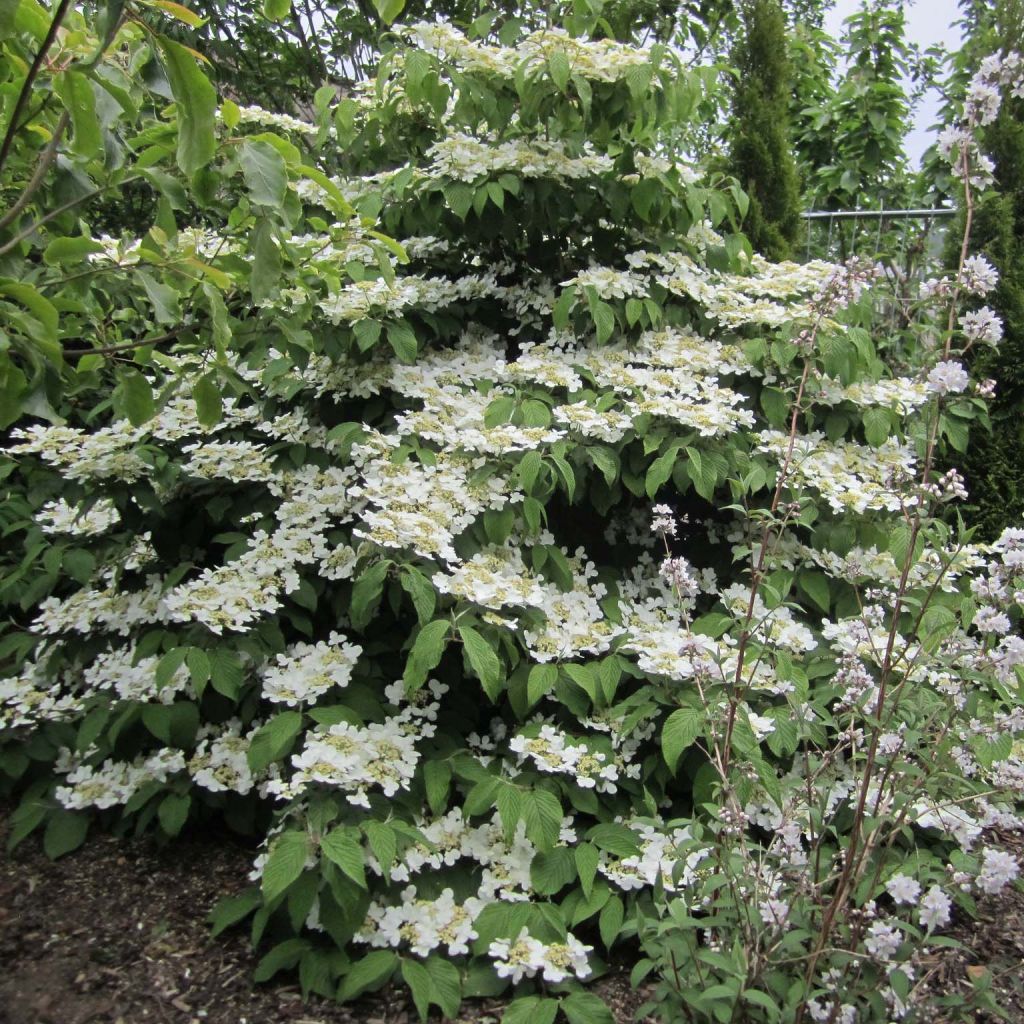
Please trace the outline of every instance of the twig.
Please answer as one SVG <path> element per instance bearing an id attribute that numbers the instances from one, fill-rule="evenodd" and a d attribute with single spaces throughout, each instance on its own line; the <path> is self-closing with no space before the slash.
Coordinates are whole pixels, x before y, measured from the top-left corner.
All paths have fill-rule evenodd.
<path id="1" fill-rule="evenodd" d="M 32 87 L 46 56 L 56 37 L 58 31 L 70 5 L 70 0 L 60 0 L 46 35 L 24 81 L 10 118 L 3 140 L 0 144 L 0 170 L 2 170 L 8 156 L 18 129 L 18 124 L 22 111 L 30 96 Z"/>

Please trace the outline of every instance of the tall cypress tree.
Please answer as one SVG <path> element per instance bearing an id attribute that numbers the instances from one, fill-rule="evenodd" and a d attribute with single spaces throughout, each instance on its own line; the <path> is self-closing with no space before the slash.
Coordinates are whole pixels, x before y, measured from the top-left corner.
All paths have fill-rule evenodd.
<path id="1" fill-rule="evenodd" d="M 731 170 L 749 196 L 751 204 L 743 227 L 754 249 L 772 260 L 782 260 L 791 257 L 799 232 L 800 201 L 797 168 L 793 154 L 789 123 L 792 85 L 792 76 L 787 51 L 785 15 L 778 0 L 750 0 L 743 7 L 744 32 L 734 51 L 733 62 L 738 75 L 733 94 L 730 155 Z"/>
<path id="2" fill-rule="evenodd" d="M 997 382 L 996 397 L 991 407 L 992 431 L 972 430 L 969 449 L 961 462 L 967 478 L 972 508 L 967 520 L 980 526 L 984 539 L 993 539 L 1008 525 L 1018 525 L 1024 518 L 1024 99 L 1005 97 L 997 119 L 982 132 L 982 148 L 994 160 L 994 187 L 978 202 L 970 242 L 972 252 L 984 254 L 1000 273 L 999 285 L 985 300 L 1003 319 L 1004 337 L 998 350 L 981 350 L 974 360 L 973 371 L 977 379 L 992 378 Z M 1024 36 L 1024 0 L 1001 0 L 993 7 L 973 4 L 966 21 L 973 30 L 967 46 L 971 69 L 985 54 L 1018 48 Z"/>

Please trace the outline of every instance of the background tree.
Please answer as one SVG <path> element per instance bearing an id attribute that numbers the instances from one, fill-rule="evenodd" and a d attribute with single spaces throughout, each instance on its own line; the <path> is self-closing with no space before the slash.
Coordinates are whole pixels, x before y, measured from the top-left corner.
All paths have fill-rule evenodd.
<path id="1" fill-rule="evenodd" d="M 805 172 L 805 189 L 810 205 L 818 209 L 876 208 L 881 203 L 902 203 L 909 177 L 903 143 L 908 130 L 911 107 L 903 83 L 919 62 L 915 48 L 906 41 L 904 10 L 898 0 L 870 0 L 845 21 L 841 47 L 848 54 L 848 67 L 829 90 L 810 86 L 821 79 L 821 66 L 829 73 L 834 65 L 834 51 L 813 35 L 808 39 L 819 58 L 810 65 L 810 74 L 801 73 L 796 95 L 807 92 L 812 102 L 802 109 L 795 140 Z"/>
<path id="2" fill-rule="evenodd" d="M 800 198 L 796 164 L 793 158 L 789 127 L 789 103 L 793 78 L 787 53 L 785 16 L 777 0 L 753 0 L 743 10 L 744 35 L 734 51 L 736 82 L 733 97 L 733 118 L 730 132 L 729 167 L 748 194 L 751 203 L 743 227 L 754 249 L 773 259 L 786 259 L 791 255 L 799 230 Z"/>
<path id="3" fill-rule="evenodd" d="M 986 538 L 994 538 L 1008 524 L 1019 522 L 1024 510 L 1024 422 L 1021 415 L 1024 410 L 1024 99 L 1016 98 L 1004 104 L 997 119 L 983 130 L 984 148 L 993 160 L 994 187 L 980 200 L 975 215 L 971 242 L 975 250 L 983 253 L 999 272 L 999 284 L 986 299 L 1003 321 L 1004 337 L 998 350 L 984 349 L 975 358 L 973 370 L 977 379 L 993 378 L 996 382 L 996 399 L 991 407 L 992 433 L 975 432 L 962 463 L 974 507 L 967 513 Z M 989 52 L 1012 50 L 1024 36 L 1024 1 L 1001 0 L 993 7 L 973 2 L 964 4 L 967 41 L 958 58 L 954 74 L 961 78 Z M 959 256 L 952 244 L 948 255 L 950 264 Z"/>

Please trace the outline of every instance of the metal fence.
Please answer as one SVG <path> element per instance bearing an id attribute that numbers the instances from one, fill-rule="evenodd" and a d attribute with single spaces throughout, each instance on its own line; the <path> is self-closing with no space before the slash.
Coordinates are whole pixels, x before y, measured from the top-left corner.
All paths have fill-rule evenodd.
<path id="1" fill-rule="evenodd" d="M 948 232 L 958 211 L 951 207 L 908 209 L 889 209 L 881 208 L 832 211 L 808 211 L 801 215 L 807 227 L 803 255 L 805 261 L 817 258 L 840 262 L 854 255 L 868 256 L 881 261 L 906 279 L 922 277 L 937 273 L 941 265 Z"/>

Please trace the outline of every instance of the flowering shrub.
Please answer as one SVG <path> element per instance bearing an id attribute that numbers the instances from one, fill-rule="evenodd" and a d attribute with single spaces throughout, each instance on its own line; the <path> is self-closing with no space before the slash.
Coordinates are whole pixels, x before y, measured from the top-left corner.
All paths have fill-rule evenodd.
<path id="1" fill-rule="evenodd" d="M 228 295 L 192 311 L 193 338 L 133 369 L 150 400 L 68 407 L 64 423 L 18 426 L 7 454 L 17 515 L 9 528 L 27 552 L 4 592 L 23 601 L 2 647 L 13 668 L 0 683 L 0 766 L 22 794 L 13 840 L 40 828 L 54 856 L 77 846 L 92 822 L 171 835 L 215 816 L 262 839 L 249 889 L 215 911 L 217 930 L 251 918 L 252 940 L 269 945 L 257 977 L 297 967 L 303 990 L 349 999 L 400 976 L 422 1014 L 536 979 L 554 987 L 512 1001 L 505 1020 L 608 1021 L 608 1011 L 579 984 L 602 974 L 617 942 L 640 942 L 637 976 L 659 969 L 658 1011 L 695 1020 L 842 1019 L 910 1004 L 912 943 L 948 921 L 952 906 L 1015 878 L 1013 858 L 978 843 L 988 825 L 1017 826 L 1011 803 L 1022 785 L 1019 637 L 1012 636 L 1024 534 L 981 547 L 936 514 L 962 491 L 956 473 L 932 480 L 934 453 L 985 413 L 953 357 L 965 274 L 920 296 L 922 324 L 943 336 L 912 378 L 889 374 L 871 336 L 871 268 L 766 263 L 733 230 L 745 199 L 730 181 L 708 181 L 677 157 L 698 125 L 706 79 L 666 50 L 587 42 L 554 29 L 499 49 L 440 25 L 410 26 L 364 94 L 321 104 L 318 125 L 222 105 L 221 144 L 261 154 L 239 170 L 216 148 L 189 186 L 204 196 L 205 220 L 161 225 L 142 238 L 90 238 L 90 274 L 117 273 L 158 311 L 169 252 L 200 261 Z"/>

